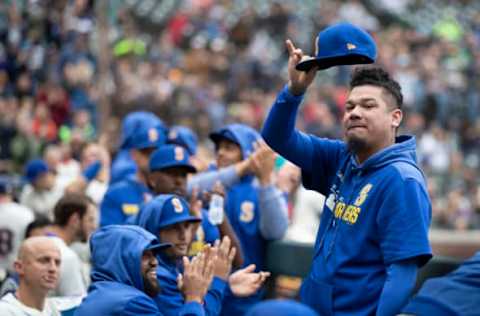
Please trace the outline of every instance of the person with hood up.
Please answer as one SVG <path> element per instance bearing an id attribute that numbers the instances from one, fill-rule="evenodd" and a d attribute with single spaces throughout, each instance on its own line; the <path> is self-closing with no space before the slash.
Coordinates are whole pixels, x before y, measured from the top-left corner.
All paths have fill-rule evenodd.
<path id="1" fill-rule="evenodd" d="M 321 138 L 295 130 L 296 112 L 308 87 L 313 81 L 317 68 L 313 68 L 307 72 L 298 71 L 295 67 L 306 56 L 287 39 L 289 82 L 279 94 L 265 121 L 262 134 L 266 142 L 277 152 L 301 168 L 303 185 L 308 189 L 317 191 L 327 197 L 316 240 L 312 267 L 308 277 L 304 279 L 300 292 L 301 301 L 314 309 L 321 315 L 396 315 L 407 301 L 414 287 L 418 268 L 426 263 L 432 256 L 428 238 L 428 229 L 431 218 L 431 204 L 428 196 L 424 175 L 416 164 L 415 139 L 410 136 L 396 136 L 403 115 L 401 108 L 403 99 L 400 86 L 386 71 L 379 67 L 367 67 L 357 68 L 352 77 L 343 117 L 344 141 Z"/>
<path id="2" fill-rule="evenodd" d="M 211 140 L 215 143 L 216 151 L 216 168 L 224 168 L 235 164 L 245 159 L 252 158 L 251 164 L 253 173 L 245 175 L 236 183 L 227 188 L 225 204 L 225 213 L 240 241 L 244 260 L 244 267 L 254 263 L 257 269 L 261 270 L 265 268 L 264 264 L 267 240 L 281 239 L 284 235 L 288 226 L 288 213 L 286 201 L 281 191 L 272 184 L 275 159 L 275 154 L 261 139 L 260 134 L 251 127 L 241 124 L 230 124 L 210 134 Z M 243 315 L 254 304 L 262 298 L 264 290 L 260 290 L 249 297 L 238 298 L 227 288 L 222 308 L 222 315 Z"/>
<path id="3" fill-rule="evenodd" d="M 134 160 L 136 167 L 136 172 L 127 176 L 113 184 L 110 184 L 106 192 L 100 205 L 100 226 L 115 224 L 124 224 L 128 218 L 136 214 L 139 210 L 142 204 L 153 197 L 147 186 L 148 164 L 151 153 L 161 145 L 165 143 L 165 136 L 163 130 L 158 127 L 154 127 L 138 126 L 129 139 L 130 143 L 130 157 Z"/>
<path id="4" fill-rule="evenodd" d="M 158 253 L 169 248 L 170 244 L 159 243 L 155 236 L 137 226 L 125 225 L 110 225 L 100 229 L 93 234 L 90 243 L 92 255 L 92 270 L 91 275 L 92 283 L 88 290 L 88 294 L 75 312 L 75 316 L 83 316 L 100 315 L 104 316 L 113 315 L 131 316 L 144 315 L 159 316 L 163 315 L 162 307 L 158 307 L 153 298 L 162 290 L 157 281 L 156 272 L 158 264 L 157 257 Z M 203 253 L 190 261 L 184 257 L 185 270 L 180 283 L 186 302 L 177 315 L 204 315 L 201 303 L 213 275 L 212 264 L 207 262 Z"/>
<path id="5" fill-rule="evenodd" d="M 178 288 L 176 280 L 184 267 L 181 260 L 187 254 L 193 239 L 195 223 L 199 223 L 200 218 L 191 215 L 188 204 L 182 197 L 171 194 L 164 194 L 156 197 L 144 206 L 135 219 L 135 223 L 153 234 L 158 235 L 160 242 L 169 243 L 173 245 L 159 256 L 160 263 L 156 274 L 162 290 L 155 299 L 159 307 L 162 307 L 165 315 L 176 316 L 184 304 L 184 298 Z M 236 295 L 242 297 L 253 293 L 262 285 L 269 273 L 264 272 L 254 273 L 255 265 L 248 267 L 230 275 L 231 266 L 236 251 L 227 236 L 220 243 L 219 239 L 214 247 L 207 246 L 207 251 L 211 253 L 210 258 L 214 267 L 214 277 L 211 285 L 204 300 L 205 315 L 219 315 L 226 286 Z"/>

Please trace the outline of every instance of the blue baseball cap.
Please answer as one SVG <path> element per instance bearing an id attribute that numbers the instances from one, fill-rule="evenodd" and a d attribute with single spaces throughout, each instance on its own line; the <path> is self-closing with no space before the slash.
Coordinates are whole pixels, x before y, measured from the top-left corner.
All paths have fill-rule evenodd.
<path id="1" fill-rule="evenodd" d="M 25 180 L 32 184 L 42 175 L 48 172 L 49 172 L 49 168 L 45 161 L 44 161 L 40 159 L 33 159 L 28 162 L 25 168 Z"/>
<path id="2" fill-rule="evenodd" d="M 170 128 L 168 135 L 167 143 L 174 144 L 182 146 L 187 149 L 190 155 L 195 155 L 197 150 L 198 139 L 196 135 L 190 128 L 183 126 L 174 126 Z"/>
<path id="3" fill-rule="evenodd" d="M 139 225 L 154 234 L 157 234 L 159 230 L 171 225 L 184 222 L 200 222 L 201 218 L 191 215 L 189 206 L 186 200 L 179 196 L 171 194 L 164 194 L 156 197 L 144 205 L 144 206 L 137 216 L 135 224 Z"/>
<path id="4" fill-rule="evenodd" d="M 128 114 L 124 119 L 122 123 L 122 127 L 120 139 L 120 147 L 123 149 L 128 149 L 133 148 L 132 145 L 134 145 L 134 141 L 131 137 L 140 129 L 146 129 L 154 127 L 159 128 L 162 132 L 164 139 L 167 132 L 167 128 L 160 118 L 157 117 L 154 113 L 142 111 L 137 111 Z"/>
<path id="5" fill-rule="evenodd" d="M 319 70 L 326 69 L 335 66 L 341 65 L 368 64 L 375 62 L 377 55 L 377 51 L 375 42 L 371 35 L 360 28 L 349 23 L 340 23 L 331 26 L 321 31 L 316 38 L 316 56 L 306 60 L 302 61 L 296 65 L 296 70 L 307 71 L 316 65 Z"/>
<path id="6" fill-rule="evenodd" d="M 130 149 L 136 149 L 156 148 L 161 145 L 165 144 L 166 136 L 164 132 L 161 128 L 157 127 L 150 127 L 148 128 L 140 128 L 134 131 L 131 136 L 130 141 L 131 139 Z"/>
<path id="7" fill-rule="evenodd" d="M 149 170 L 152 171 L 161 170 L 169 168 L 178 167 L 187 169 L 187 171 L 191 173 L 195 173 L 196 169 L 190 162 L 190 156 L 188 152 L 184 147 L 176 145 L 169 144 L 161 146 L 151 154 L 149 162 Z"/>

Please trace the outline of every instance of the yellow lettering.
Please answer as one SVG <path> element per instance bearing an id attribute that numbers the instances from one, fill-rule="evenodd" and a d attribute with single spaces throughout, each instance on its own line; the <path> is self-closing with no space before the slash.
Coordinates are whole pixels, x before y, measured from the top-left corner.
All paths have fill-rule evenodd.
<path id="1" fill-rule="evenodd" d="M 346 205 L 345 204 L 345 203 L 340 202 L 336 205 L 335 212 L 335 218 L 341 218 Z"/>

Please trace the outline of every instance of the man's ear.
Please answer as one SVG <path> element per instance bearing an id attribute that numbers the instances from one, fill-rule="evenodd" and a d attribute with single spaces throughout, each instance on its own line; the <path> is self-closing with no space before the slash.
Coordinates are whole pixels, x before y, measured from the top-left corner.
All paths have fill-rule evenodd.
<path id="1" fill-rule="evenodd" d="M 403 118 L 403 113 L 400 109 L 396 108 L 398 109 L 393 110 L 392 115 L 392 126 L 396 128 L 398 128 L 400 125 Z"/>
<path id="2" fill-rule="evenodd" d="M 23 276 L 24 274 L 24 266 L 23 262 L 19 260 L 15 260 L 14 264 L 14 268 L 16 272 L 17 272 L 19 276 Z"/>

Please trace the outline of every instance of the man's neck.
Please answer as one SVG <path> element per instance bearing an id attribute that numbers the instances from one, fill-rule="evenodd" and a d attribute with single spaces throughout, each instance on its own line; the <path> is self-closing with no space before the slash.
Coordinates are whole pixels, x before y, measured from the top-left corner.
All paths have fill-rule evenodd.
<path id="1" fill-rule="evenodd" d="M 61 227 L 57 225 L 54 225 L 50 230 L 51 234 L 52 233 L 61 239 L 68 245 L 70 245 L 74 240 L 74 236 L 71 235 L 73 234 L 70 234 L 67 228 Z"/>
<path id="2" fill-rule="evenodd" d="M 21 282 L 15 294 L 16 298 L 23 304 L 31 308 L 41 311 L 44 309 L 47 292 L 43 293 L 44 292 L 36 293 L 30 288 L 28 286 Z"/>
<path id="3" fill-rule="evenodd" d="M 395 136 L 393 139 L 380 145 L 373 148 L 366 148 L 361 151 L 356 153 L 356 158 L 358 163 L 361 164 L 367 160 L 369 158 L 378 152 L 379 152 L 386 148 L 395 144 Z"/>
<path id="4" fill-rule="evenodd" d="M 145 185 L 147 184 L 146 177 L 144 173 L 138 170 L 137 169 L 136 176 L 137 181 Z"/>

